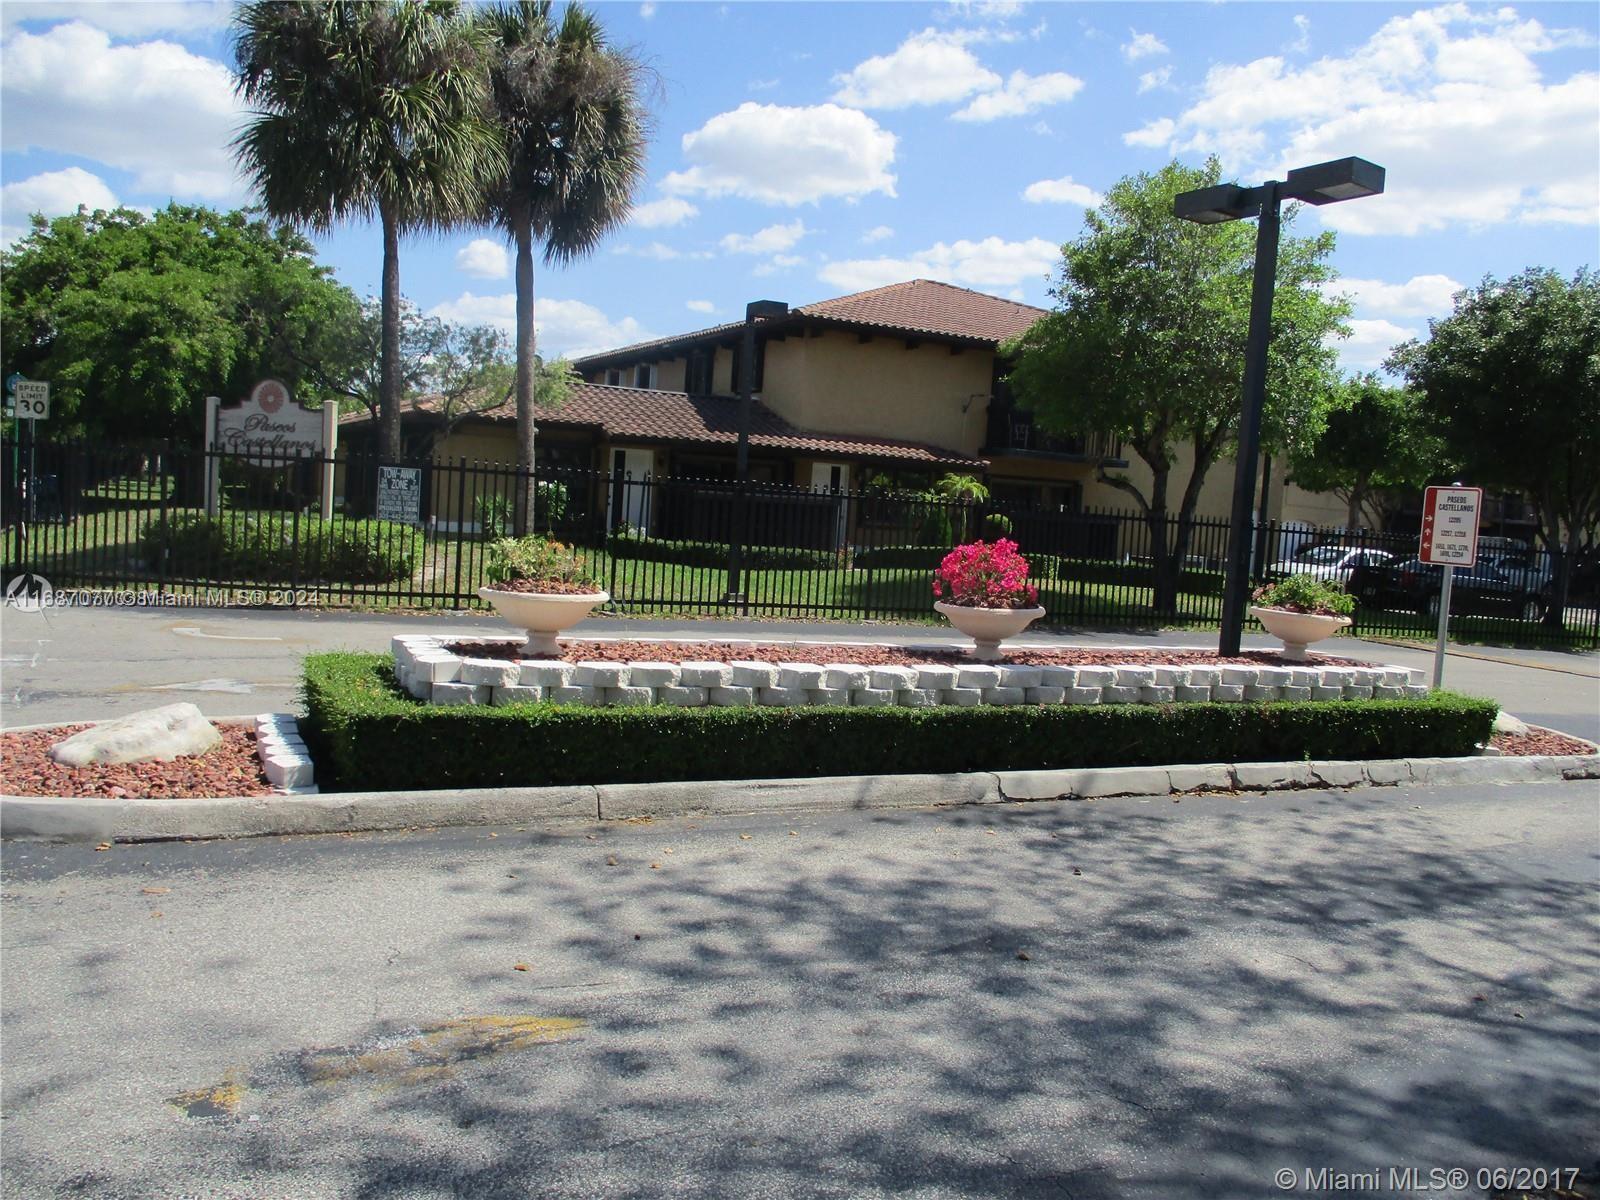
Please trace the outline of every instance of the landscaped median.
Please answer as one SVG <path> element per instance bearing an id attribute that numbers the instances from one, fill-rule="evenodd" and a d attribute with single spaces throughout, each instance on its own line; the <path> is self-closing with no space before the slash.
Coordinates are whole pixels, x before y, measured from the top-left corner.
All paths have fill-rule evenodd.
<path id="1" fill-rule="evenodd" d="M 534 786 L 835 776 L 1027 771 L 1199 763 L 1260 763 L 1470 756 L 1489 738 L 1497 707 L 1493 702 L 1442 693 L 1410 699 L 1247 702 L 878 706 L 588 706 L 519 701 L 495 706 L 424 703 L 403 691 L 388 655 L 324 654 L 306 659 L 304 731 L 324 789 L 360 790 Z"/>

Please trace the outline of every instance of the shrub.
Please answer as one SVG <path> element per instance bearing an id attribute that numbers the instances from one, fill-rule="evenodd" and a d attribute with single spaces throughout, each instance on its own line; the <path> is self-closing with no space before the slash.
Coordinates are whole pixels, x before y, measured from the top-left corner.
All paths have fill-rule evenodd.
<path id="1" fill-rule="evenodd" d="M 1297 612 L 1323 615 L 1348 616 L 1354 612 L 1355 600 L 1339 584 L 1317 578 L 1309 574 L 1295 574 L 1257 589 L 1251 596 L 1258 604 Z"/>
<path id="2" fill-rule="evenodd" d="M 486 555 L 485 576 L 492 585 L 528 581 L 559 586 L 552 590 L 564 590 L 576 587 L 594 588 L 596 584 L 573 549 L 563 543 L 538 535 L 531 535 L 520 538 L 502 538 L 490 544 Z"/>
<path id="3" fill-rule="evenodd" d="M 1014 525 L 1011 519 L 1003 513 L 990 513 L 984 517 L 981 524 L 980 535 L 985 540 L 997 540 L 1003 537 L 1010 537 L 1014 530 Z"/>
<path id="4" fill-rule="evenodd" d="M 227 511 L 214 518 L 201 512 L 169 513 L 146 522 L 139 536 L 140 555 L 153 567 L 161 567 L 169 576 L 222 580 L 381 583 L 410 578 L 420 560 L 423 542 L 421 531 L 401 523 L 338 517 L 324 523 L 319 517 L 276 512 L 247 514 Z"/>
<path id="5" fill-rule="evenodd" d="M 729 562 L 730 546 L 724 542 L 658 539 L 639 532 L 631 531 L 609 537 L 605 548 L 615 559 L 660 562 L 725 570 Z M 743 550 L 743 564 L 746 569 L 826 569 L 838 566 L 835 551 L 775 546 L 746 546 Z"/>
<path id="6" fill-rule="evenodd" d="M 1464 756 L 1489 736 L 1497 703 L 1441 693 L 1424 700 L 1145 705 L 894 708 L 589 708 L 532 704 L 487 708 L 423 705 L 397 690 L 389 656 L 340 653 L 309 656 L 305 663 L 303 690 L 308 716 L 303 728 L 318 761 L 319 779 L 344 789 L 515 786 L 894 773 L 947 773 L 985 770 L 1101 767 L 1194 762 Z"/>
<path id="7" fill-rule="evenodd" d="M 1003 538 L 993 543 L 975 542 L 957 547 L 944 558 L 934 576 L 933 594 L 951 604 L 962 606 L 1019 609 L 1037 605 L 1038 589 L 1026 582 L 1029 572 L 1029 562 L 1018 553 L 1016 543 Z"/>
<path id="8" fill-rule="evenodd" d="M 515 516 L 515 499 L 509 494 L 490 493 L 476 496 L 472 502 L 481 540 L 494 541 L 510 536 Z M 550 529 L 564 518 L 570 503 L 570 492 L 566 485 L 558 481 L 535 479 L 534 528 Z"/>

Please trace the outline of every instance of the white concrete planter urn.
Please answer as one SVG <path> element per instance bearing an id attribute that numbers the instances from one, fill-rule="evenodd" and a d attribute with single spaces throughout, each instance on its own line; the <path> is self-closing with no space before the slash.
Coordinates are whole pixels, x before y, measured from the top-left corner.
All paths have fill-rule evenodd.
<path id="1" fill-rule="evenodd" d="M 1251 606 L 1248 612 L 1273 636 L 1284 642 L 1283 658 L 1293 661 L 1305 661 L 1309 659 L 1308 645 L 1331 636 L 1352 623 L 1348 616 L 1299 612 L 1273 607 Z"/>
<path id="2" fill-rule="evenodd" d="M 525 630 L 529 636 L 523 652 L 532 657 L 558 657 L 561 652 L 556 635 L 584 620 L 594 607 L 609 601 L 609 594 L 603 591 L 573 594 L 510 591 L 484 587 L 478 589 L 477 594 L 492 604 L 502 618 L 512 625 Z"/>
<path id="3" fill-rule="evenodd" d="M 1045 614 L 1044 607 L 1015 609 L 965 606 L 936 600 L 934 609 L 943 614 L 957 630 L 974 639 L 973 658 L 985 661 L 992 661 L 1001 658 L 1000 641 L 1021 633 L 1027 626 Z"/>

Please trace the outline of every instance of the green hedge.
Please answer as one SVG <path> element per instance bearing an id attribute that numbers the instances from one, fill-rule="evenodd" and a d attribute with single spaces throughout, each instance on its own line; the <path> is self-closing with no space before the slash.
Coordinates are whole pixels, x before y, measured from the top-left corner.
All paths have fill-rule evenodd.
<path id="1" fill-rule="evenodd" d="M 269 581 L 381 583 L 410 578 L 421 558 L 424 538 L 419 530 L 401 523 L 340 518 L 325 523 L 318 517 L 285 513 L 245 513 L 225 511 L 217 517 L 191 512 L 168 514 L 146 523 L 139 538 L 141 556 L 153 568 L 164 561 L 166 574 L 179 577 Z"/>
<path id="2" fill-rule="evenodd" d="M 664 539 L 623 535 L 610 537 L 606 546 L 608 553 L 615 559 L 651 561 L 698 567 L 727 568 L 731 549 L 727 543 Z M 746 546 L 743 552 L 743 566 L 748 569 L 827 569 L 838 565 L 833 551 L 771 546 Z"/>
<path id="3" fill-rule="evenodd" d="M 307 657 L 302 687 L 309 717 L 303 726 L 323 780 L 345 790 L 566 784 L 1143 765 L 1186 762 L 1271 761 L 1468 755 L 1489 735 L 1497 704 L 1443 693 L 1426 700 L 1147 705 L 894 708 L 592 708 L 531 704 L 492 708 L 424 705 L 397 690 L 389 656 L 337 653 Z"/>
<path id="4" fill-rule="evenodd" d="M 1151 587 L 1154 581 L 1153 568 L 1147 564 L 1066 558 L 1046 553 L 1031 553 L 1024 547 L 1022 553 L 1030 563 L 1030 577 L 1036 580 L 1107 584 L 1134 587 Z M 901 545 L 863 549 L 854 554 L 853 565 L 858 569 L 904 569 L 935 570 L 952 548 L 947 545 Z M 1180 590 L 1193 594 L 1221 594 L 1225 576 L 1220 572 L 1186 570 L 1180 578 Z"/>

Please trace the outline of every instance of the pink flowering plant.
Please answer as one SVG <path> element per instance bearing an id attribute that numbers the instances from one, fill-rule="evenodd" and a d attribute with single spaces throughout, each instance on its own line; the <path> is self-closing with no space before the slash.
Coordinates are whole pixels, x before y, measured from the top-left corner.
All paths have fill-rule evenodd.
<path id="1" fill-rule="evenodd" d="M 1011 609 L 1033 608 L 1037 605 L 1038 589 L 1028 583 L 1029 563 L 1018 551 L 1017 544 L 1009 539 L 1001 538 L 992 543 L 978 541 L 961 545 L 945 556 L 935 574 L 932 585 L 934 596 L 947 603 L 964 607 L 981 607 Z"/>

